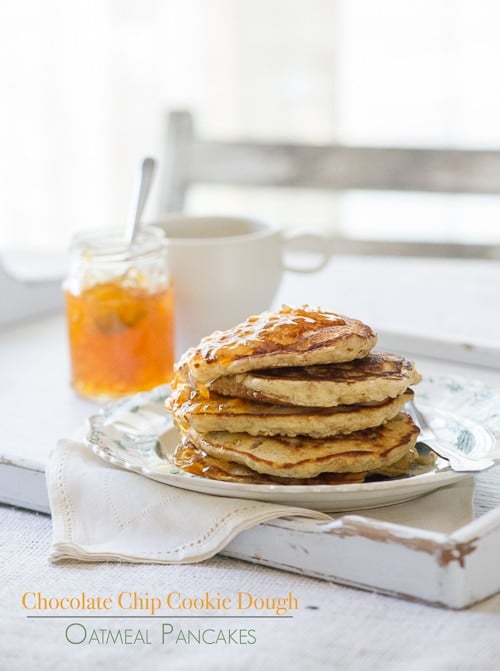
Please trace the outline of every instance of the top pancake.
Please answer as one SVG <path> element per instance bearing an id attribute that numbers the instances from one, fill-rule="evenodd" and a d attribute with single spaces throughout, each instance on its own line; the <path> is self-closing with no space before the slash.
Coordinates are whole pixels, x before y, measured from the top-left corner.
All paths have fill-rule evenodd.
<path id="1" fill-rule="evenodd" d="M 188 350 L 178 363 L 178 368 L 188 365 L 190 376 L 197 382 L 206 383 L 222 377 L 259 369 L 289 366 L 302 366 L 349 361 L 366 356 L 376 344 L 377 336 L 371 328 L 358 320 L 308 306 L 296 307 L 282 306 L 278 312 L 266 311 L 260 315 L 249 317 L 246 321 L 227 331 L 217 331 L 201 340 L 199 345 Z"/>
<path id="2" fill-rule="evenodd" d="M 366 357 L 349 362 L 322 365 L 265 369 L 219 378 L 210 385 L 210 389 L 224 395 L 251 399 L 268 403 L 310 407 L 329 407 L 377 402 L 403 394 L 409 386 L 418 383 L 422 378 L 411 361 L 393 354 L 373 352 Z"/>

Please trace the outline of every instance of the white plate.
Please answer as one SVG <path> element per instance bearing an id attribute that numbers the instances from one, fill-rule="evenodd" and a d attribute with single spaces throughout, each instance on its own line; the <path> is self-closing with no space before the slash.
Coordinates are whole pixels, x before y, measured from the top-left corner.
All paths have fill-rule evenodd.
<path id="1" fill-rule="evenodd" d="M 100 413 L 89 418 L 87 443 L 98 456 L 114 465 L 143 475 L 159 482 L 194 491 L 214 495 L 258 500 L 331 512 L 349 511 L 384 506 L 412 499 L 471 475 L 452 472 L 445 460 L 438 458 L 433 468 L 426 471 L 420 467 L 415 468 L 409 476 L 390 480 L 357 484 L 331 485 L 257 485 L 222 482 L 189 474 L 177 468 L 168 458 L 176 447 L 179 435 L 162 403 L 169 391 L 168 385 L 149 392 L 135 395 L 106 406 Z M 418 386 L 417 401 L 429 417 L 440 439 L 472 456 L 489 456 L 500 461 L 500 391 L 477 384 L 464 383 L 455 378 L 429 378 Z"/>

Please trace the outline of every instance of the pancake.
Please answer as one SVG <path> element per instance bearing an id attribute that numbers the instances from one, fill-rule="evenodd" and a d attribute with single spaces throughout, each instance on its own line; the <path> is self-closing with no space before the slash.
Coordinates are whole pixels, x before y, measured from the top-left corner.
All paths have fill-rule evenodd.
<path id="1" fill-rule="evenodd" d="M 284 367 L 252 371 L 242 374 L 221 377 L 210 384 L 210 389 L 224 395 L 271 403 L 312 407 L 327 407 L 383 401 L 388 398 L 394 398 L 404 393 L 410 385 L 418 383 L 422 378 L 411 361 L 393 354 L 373 352 L 363 358 L 352 361 L 323 365 L 292 367 Z"/>
<path id="2" fill-rule="evenodd" d="M 371 328 L 358 320 L 308 306 L 298 307 L 283 306 L 276 312 L 267 311 L 259 315 L 250 317 L 245 321 L 232 329 L 225 331 L 217 331 L 201 340 L 198 346 L 189 349 L 180 360 L 178 367 L 186 365 L 193 380 L 199 383 L 206 383 L 220 377 L 265 368 L 309 365 L 350 361 L 367 355 L 375 345 L 377 336 Z"/>
<path id="3" fill-rule="evenodd" d="M 197 448 L 191 442 L 187 441 L 178 445 L 174 455 L 175 464 L 180 468 L 192 474 L 202 477 L 228 482 L 256 484 L 312 485 L 325 484 L 331 485 L 338 484 L 359 483 L 364 481 L 365 473 L 325 473 L 313 478 L 288 478 L 261 474 L 239 463 L 226 461 L 209 455 Z"/>
<path id="4" fill-rule="evenodd" d="M 176 465 L 187 472 L 198 476 L 221 481 L 249 484 L 310 485 L 323 485 L 358 484 L 364 482 L 368 479 L 372 481 L 407 476 L 414 465 L 427 466 L 430 470 L 435 460 L 435 454 L 423 455 L 415 447 L 411 448 L 402 458 L 393 464 L 376 470 L 358 473 L 320 473 L 317 477 L 307 478 L 291 478 L 274 476 L 258 473 L 241 464 L 211 457 L 188 441 L 177 446 L 174 457 Z"/>
<path id="5" fill-rule="evenodd" d="M 191 428 L 187 431 L 186 439 L 196 447 L 211 456 L 231 462 L 242 464 L 259 473 L 282 477 L 305 478 L 314 477 L 321 473 L 357 473 L 386 467 L 402 458 L 415 444 L 419 431 L 409 416 L 400 412 L 395 418 L 378 427 L 355 432 L 347 436 L 340 436 L 318 439 L 305 436 L 291 437 L 280 436 L 266 437 L 255 437 L 245 433 L 213 432 L 202 434 Z"/>
<path id="6" fill-rule="evenodd" d="M 306 435 L 317 438 L 349 433 L 377 426 L 396 416 L 407 402 L 413 399 L 414 394 L 410 389 L 396 399 L 390 398 L 373 404 L 341 406 L 330 408 L 312 408 L 271 404 L 245 399 L 226 397 L 211 391 L 208 396 L 188 385 L 176 389 L 168 400 L 168 406 L 172 411 L 177 425 L 185 430 L 190 426 L 200 433 L 214 431 L 245 432 L 253 436 L 283 435 L 288 436 Z"/>

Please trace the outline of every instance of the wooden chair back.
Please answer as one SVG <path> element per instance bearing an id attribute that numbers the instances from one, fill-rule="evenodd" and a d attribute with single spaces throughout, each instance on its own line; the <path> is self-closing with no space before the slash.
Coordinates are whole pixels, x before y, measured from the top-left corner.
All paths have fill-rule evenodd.
<path id="1" fill-rule="evenodd" d="M 197 134 L 191 112 L 180 110 L 169 113 L 164 164 L 164 178 L 160 205 L 162 213 L 184 211 L 187 190 L 195 184 L 305 188 L 331 191 L 372 190 L 464 194 L 489 194 L 500 195 L 500 151 L 479 149 L 415 148 L 330 145 L 313 145 L 248 141 L 226 141 L 203 138 Z M 468 245 L 455 243 L 411 242 L 334 238 L 335 250 L 339 253 L 350 253 L 489 258 L 500 258 L 500 246 L 481 244 Z"/>

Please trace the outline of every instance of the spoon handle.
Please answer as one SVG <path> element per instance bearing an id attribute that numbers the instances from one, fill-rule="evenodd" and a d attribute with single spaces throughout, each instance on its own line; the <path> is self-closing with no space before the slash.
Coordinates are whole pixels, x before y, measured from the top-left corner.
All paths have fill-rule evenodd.
<path id="1" fill-rule="evenodd" d="M 151 186 L 154 174 L 156 163 L 153 158 L 148 157 L 143 159 L 139 170 L 137 174 L 134 190 L 132 205 L 127 222 L 125 236 L 126 244 L 130 247 L 139 228 L 143 211 Z"/>

